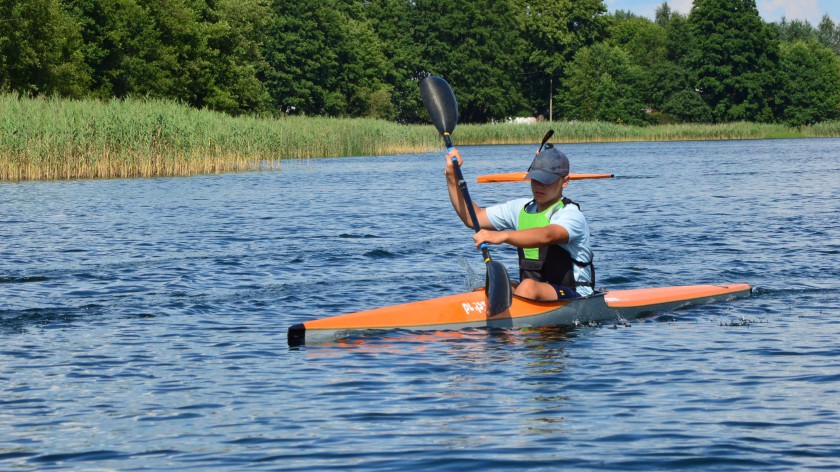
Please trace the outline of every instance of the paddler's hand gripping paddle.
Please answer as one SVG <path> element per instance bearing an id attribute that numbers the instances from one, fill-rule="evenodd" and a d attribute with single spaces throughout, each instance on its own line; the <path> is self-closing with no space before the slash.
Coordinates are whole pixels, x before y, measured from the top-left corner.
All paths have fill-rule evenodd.
<path id="1" fill-rule="evenodd" d="M 444 79 L 434 76 L 428 76 L 420 81 L 419 85 L 423 103 L 433 123 L 443 138 L 447 148 L 450 152 L 452 148 L 451 134 L 457 123 L 458 115 L 457 102 L 450 86 Z M 480 247 L 487 268 L 485 290 L 488 301 L 488 312 L 491 316 L 501 314 L 509 308 L 512 302 L 512 296 L 510 280 L 506 268 L 502 263 L 492 260 L 487 244 L 483 243 Z M 475 232 L 481 231 L 478 221 L 457 157 L 453 157 L 452 161 L 459 188 L 466 203 Z"/>

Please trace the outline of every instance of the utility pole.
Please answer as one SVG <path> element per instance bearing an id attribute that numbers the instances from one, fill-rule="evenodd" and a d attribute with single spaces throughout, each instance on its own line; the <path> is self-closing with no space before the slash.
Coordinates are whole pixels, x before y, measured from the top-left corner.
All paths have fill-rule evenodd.
<path id="1" fill-rule="evenodd" d="M 549 120 L 551 122 L 553 122 L 553 77 L 554 76 L 550 77 L 550 92 L 549 103 L 550 103 Z"/>

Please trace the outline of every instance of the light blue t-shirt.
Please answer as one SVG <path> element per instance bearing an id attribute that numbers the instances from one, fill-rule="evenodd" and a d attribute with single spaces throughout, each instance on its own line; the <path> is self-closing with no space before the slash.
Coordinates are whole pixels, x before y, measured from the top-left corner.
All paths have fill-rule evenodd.
<path id="1" fill-rule="evenodd" d="M 592 261 L 592 252 L 590 246 L 590 233 L 585 217 L 576 205 L 569 204 L 555 211 L 550 217 L 550 224 L 556 224 L 563 227 L 569 233 L 569 242 L 560 246 L 568 251 L 573 259 L 584 263 Z M 515 230 L 518 226 L 519 217 L 522 208 L 533 199 L 525 198 L 520 198 L 498 205 L 487 207 L 486 212 L 489 220 L 496 230 Z M 589 267 L 580 267 L 575 264 L 573 269 L 576 282 L 582 283 L 591 283 L 591 275 Z M 583 285 L 576 287 L 576 291 L 583 296 L 591 295 L 593 292 L 590 286 Z M 525 209 L 529 213 L 537 213 L 537 203 L 532 203 Z"/>

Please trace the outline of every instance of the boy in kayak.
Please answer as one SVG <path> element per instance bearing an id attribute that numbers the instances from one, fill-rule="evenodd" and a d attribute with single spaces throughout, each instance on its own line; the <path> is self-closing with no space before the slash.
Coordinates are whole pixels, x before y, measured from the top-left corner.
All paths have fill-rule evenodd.
<path id="1" fill-rule="evenodd" d="M 577 204 L 563 196 L 563 189 L 569 184 L 569 161 L 566 155 L 549 144 L 534 159 L 525 178 L 531 179 L 532 199 L 525 198 L 515 199 L 503 204 L 482 208 L 473 202 L 481 230 L 473 236 L 478 247 L 483 243 L 497 245 L 505 243 L 517 247 L 519 255 L 520 282 L 514 293 L 519 296 L 536 300 L 553 300 L 591 295 L 594 288 L 593 254 L 589 243 L 590 235 L 587 223 Z M 473 228 L 465 202 L 457 184 L 451 157 L 457 157 L 459 164 L 463 162 L 459 151 L 454 147 L 447 156 L 446 177 L 450 199 L 456 212 L 465 225 Z"/>

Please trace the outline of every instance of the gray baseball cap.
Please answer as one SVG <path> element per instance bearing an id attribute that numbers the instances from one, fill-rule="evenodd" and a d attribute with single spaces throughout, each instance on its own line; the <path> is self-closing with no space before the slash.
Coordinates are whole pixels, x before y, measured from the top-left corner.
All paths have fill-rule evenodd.
<path id="1" fill-rule="evenodd" d="M 533 179 L 545 185 L 549 185 L 555 182 L 558 178 L 567 176 L 569 173 L 569 161 L 566 155 L 549 144 L 542 152 L 535 157 L 527 173 L 526 178 Z"/>

